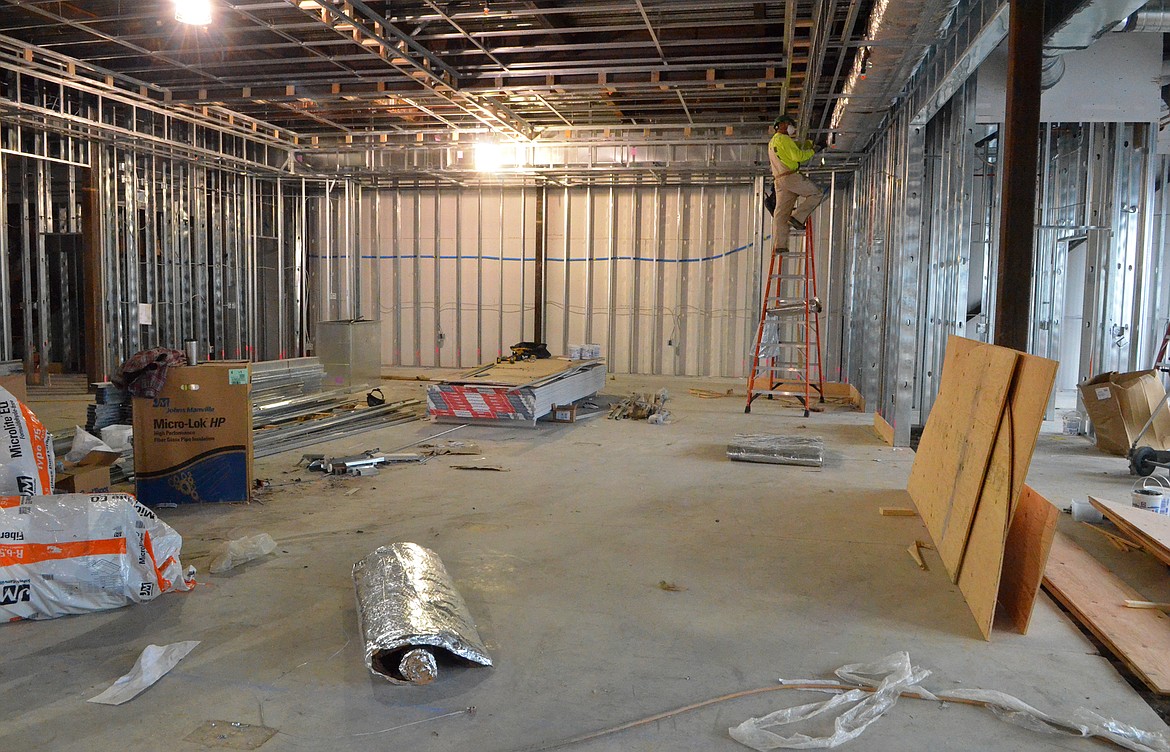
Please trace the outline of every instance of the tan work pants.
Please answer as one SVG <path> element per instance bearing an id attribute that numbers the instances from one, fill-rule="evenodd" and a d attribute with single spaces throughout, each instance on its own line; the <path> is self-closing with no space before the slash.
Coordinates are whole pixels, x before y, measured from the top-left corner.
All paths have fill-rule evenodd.
<path id="1" fill-rule="evenodd" d="M 773 214 L 772 235 L 774 248 L 786 247 L 789 230 L 789 220 L 795 218 L 803 224 L 824 198 L 824 193 L 820 187 L 798 172 L 793 172 L 781 175 L 774 175 L 776 194 L 776 206 Z"/>

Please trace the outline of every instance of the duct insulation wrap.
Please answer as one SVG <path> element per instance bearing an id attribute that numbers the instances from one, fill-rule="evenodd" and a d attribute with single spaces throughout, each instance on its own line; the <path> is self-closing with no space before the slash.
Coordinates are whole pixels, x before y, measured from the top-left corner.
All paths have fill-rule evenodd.
<path id="1" fill-rule="evenodd" d="M 821 437 L 807 437 L 758 434 L 737 434 L 727 446 L 726 454 L 729 459 L 737 461 L 819 467 L 823 466 L 824 452 L 824 443 Z"/>
<path id="2" fill-rule="evenodd" d="M 371 672 L 398 684 L 427 684 L 438 676 L 435 649 L 470 663 L 488 666 L 492 664 L 462 597 L 456 589 L 442 562 L 434 552 L 413 543 L 400 542 L 378 548 L 353 566 L 353 572 L 360 625 L 365 646 L 366 663 Z"/>

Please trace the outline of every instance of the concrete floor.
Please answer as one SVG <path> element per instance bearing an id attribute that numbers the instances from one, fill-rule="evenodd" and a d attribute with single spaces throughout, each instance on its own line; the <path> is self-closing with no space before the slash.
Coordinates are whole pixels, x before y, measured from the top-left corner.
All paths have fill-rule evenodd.
<path id="1" fill-rule="evenodd" d="M 878 516 L 878 506 L 911 504 L 904 490 L 913 454 L 882 445 L 870 430 L 872 415 L 837 410 L 803 419 L 799 412 L 762 401 L 745 417 L 741 399 L 698 399 L 685 393 L 689 386 L 743 389 L 739 382 L 621 377 L 609 383 L 607 394 L 669 387 L 675 423 L 663 426 L 597 418 L 571 425 L 542 424 L 537 430 L 467 427 L 448 437 L 479 442 L 488 461 L 510 468 L 501 473 L 454 470 L 449 456 L 365 478 L 323 480 L 294 468 L 301 451 L 261 460 L 256 475 L 278 484 L 309 477 L 305 484 L 280 486 L 257 503 L 162 510 L 164 518 L 185 536 L 184 561 L 205 571 L 209 549 L 225 539 L 266 531 L 278 541 L 277 554 L 222 576 L 200 575 L 197 589 L 117 611 L 0 627 L 1 750 L 201 750 L 184 738 L 207 720 L 260 724 L 278 730 L 261 750 L 470 750 L 496 752 L 530 749 L 727 693 L 773 685 L 777 678 L 827 677 L 837 667 L 907 649 L 916 663 L 936 671 L 925 686 L 997 688 L 1059 715 L 1081 706 L 1151 730 L 1166 730 L 1161 720 L 1046 596 L 1041 597 L 1029 635 L 1000 630 L 986 643 L 932 551 L 929 572 L 919 571 L 904 549 L 927 534 L 918 518 Z M 381 544 L 412 540 L 439 553 L 464 596 L 496 664 L 494 668 L 443 667 L 439 680 L 426 687 L 395 686 L 366 673 L 350 577 L 351 564 Z M 1095 749 L 1095 741 L 1036 735 L 974 708 L 904 700 L 847 750 Z M 726 731 L 746 718 L 821 697 L 785 691 L 736 700 L 570 748 L 576 750 L 743 750 Z M 1124 460 L 1100 454 L 1085 439 L 1045 434 L 1029 482 L 1058 503 L 1090 492 L 1123 499 L 1130 485 Z M 824 436 L 828 456 L 824 470 L 728 462 L 722 448 L 740 430 Z M 144 694 L 120 708 L 85 703 L 131 666 L 145 645 L 202 640 L 180 665 Z M 1060 525 L 1154 599 L 1165 600 L 1165 571 L 1142 553 L 1121 554 L 1064 515 Z M 339 454 L 373 447 L 394 448 L 444 429 L 420 421 L 314 449 Z M 84 402 L 32 405 L 51 424 L 84 418 Z M 422 393 L 419 383 L 387 382 L 389 395 Z"/>

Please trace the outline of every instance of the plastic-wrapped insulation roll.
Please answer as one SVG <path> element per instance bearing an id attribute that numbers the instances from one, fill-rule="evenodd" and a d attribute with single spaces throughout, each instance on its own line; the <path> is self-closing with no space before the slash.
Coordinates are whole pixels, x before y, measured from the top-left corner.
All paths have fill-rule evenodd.
<path id="1" fill-rule="evenodd" d="M 366 665 L 372 673 L 399 684 L 428 684 L 438 676 L 436 651 L 470 663 L 488 666 L 492 664 L 465 604 L 438 556 L 433 552 L 416 544 L 402 542 L 379 548 L 354 565 L 353 570 L 358 613 L 365 649 Z"/>

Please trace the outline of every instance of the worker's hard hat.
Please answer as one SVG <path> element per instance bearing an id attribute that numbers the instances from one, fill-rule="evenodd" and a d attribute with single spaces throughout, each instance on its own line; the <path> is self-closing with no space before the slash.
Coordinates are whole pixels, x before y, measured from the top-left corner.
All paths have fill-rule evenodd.
<path id="1" fill-rule="evenodd" d="M 789 124 L 796 125 L 796 120 L 790 116 L 787 115 L 783 115 L 775 119 L 773 123 L 773 127 L 777 128 L 784 124 Z"/>

